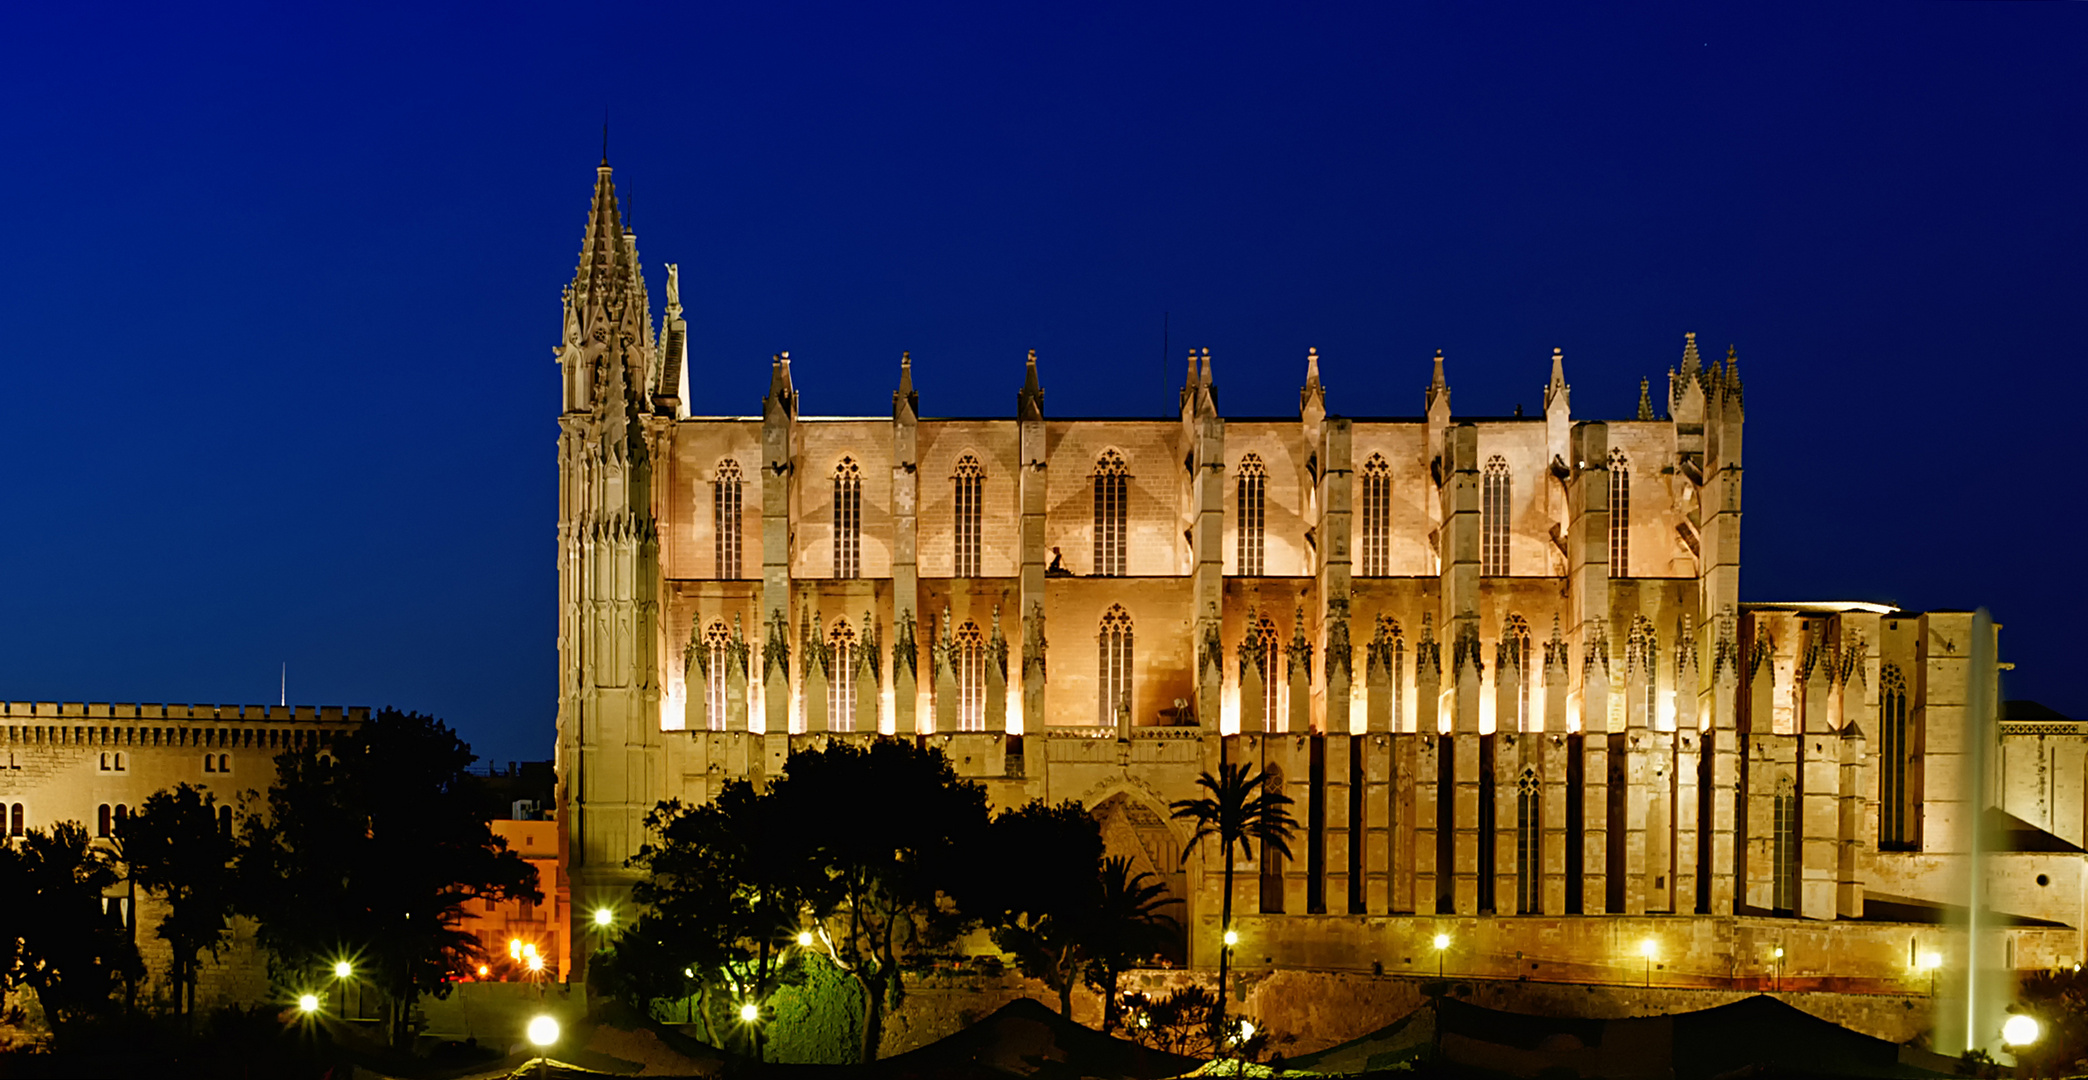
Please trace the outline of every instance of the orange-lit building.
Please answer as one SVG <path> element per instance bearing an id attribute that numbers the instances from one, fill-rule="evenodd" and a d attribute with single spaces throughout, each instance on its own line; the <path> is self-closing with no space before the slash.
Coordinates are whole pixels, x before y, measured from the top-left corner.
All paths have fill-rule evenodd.
<path id="1" fill-rule="evenodd" d="M 562 980 L 570 967 L 568 923 L 561 899 L 565 892 L 558 854 L 558 822 L 548 820 L 497 819 L 489 822 L 493 832 L 538 871 L 537 887 L 543 900 L 471 901 L 461 928 L 478 938 L 488 958 L 477 978 L 488 981 Z M 541 960 L 542 971 L 532 971 L 529 960 L 532 955 Z"/>

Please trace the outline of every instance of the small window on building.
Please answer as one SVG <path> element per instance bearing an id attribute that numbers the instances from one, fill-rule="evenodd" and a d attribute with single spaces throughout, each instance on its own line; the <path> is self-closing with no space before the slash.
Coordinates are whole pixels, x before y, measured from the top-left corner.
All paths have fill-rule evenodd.
<path id="1" fill-rule="evenodd" d="M 1362 576 L 1381 577 L 1390 575 L 1391 509 L 1391 481 L 1389 463 L 1381 454 L 1373 453 L 1362 469 L 1361 529 L 1362 535 Z"/>
<path id="2" fill-rule="evenodd" d="M 112 771 L 111 755 L 106 752 L 102 752 L 99 758 L 99 771 L 106 772 Z"/>
<path id="3" fill-rule="evenodd" d="M 954 559 L 953 574 L 957 577 L 975 577 L 981 574 L 981 552 L 983 471 L 975 456 L 967 454 L 959 459 L 953 478 L 954 528 Z"/>
<path id="4" fill-rule="evenodd" d="M 1106 452 L 1097 460 L 1093 481 L 1094 546 L 1094 573 L 1098 576 L 1125 576 L 1127 561 L 1127 514 L 1128 470 L 1122 457 L 1114 449 Z"/>
<path id="5" fill-rule="evenodd" d="M 96 836 L 105 838 L 113 835 L 113 807 L 109 804 L 102 804 L 98 807 Z"/>
<path id="6" fill-rule="evenodd" d="M 837 465 L 833 482 L 833 576 L 837 579 L 854 579 L 860 577 L 861 515 L 861 470 L 852 457 L 844 457 Z"/>
<path id="7" fill-rule="evenodd" d="M 120 836 L 124 827 L 127 823 L 129 812 L 126 804 L 117 804 L 114 808 L 114 834 Z"/>
<path id="8" fill-rule="evenodd" d="M 742 476 L 740 468 L 733 459 L 725 459 L 719 463 L 714 477 L 713 504 L 714 518 L 713 522 L 715 571 L 718 578 L 728 580 L 738 579 L 741 574 Z"/>
<path id="9" fill-rule="evenodd" d="M 1242 576 L 1262 576 L 1263 570 L 1265 516 L 1266 470 L 1258 455 L 1248 454 L 1242 459 L 1236 480 L 1237 508 L 1236 537 L 1237 573 Z"/>
<path id="10" fill-rule="evenodd" d="M 228 773 L 231 771 L 229 754 L 220 754 L 218 757 L 217 770 L 220 773 Z"/>
<path id="11" fill-rule="evenodd" d="M 221 836 L 228 839 L 232 836 L 234 823 L 232 806 L 222 805 L 217 808 L 217 822 Z"/>
<path id="12" fill-rule="evenodd" d="M 1481 572 L 1483 576 L 1504 576 L 1509 573 L 1511 485 L 1508 464 L 1503 456 L 1495 455 L 1487 461 L 1483 475 L 1481 514 Z"/>
<path id="13" fill-rule="evenodd" d="M 25 804 L 17 802 L 12 805 L 9 835 L 16 837 L 21 837 L 25 835 Z"/>
<path id="14" fill-rule="evenodd" d="M 830 730 L 840 732 L 855 731 L 855 633 L 846 619 L 837 619 L 829 633 L 828 712 Z"/>
<path id="15" fill-rule="evenodd" d="M 214 773 L 216 770 L 216 763 L 217 755 L 210 753 L 206 753 L 203 757 L 203 765 L 205 773 Z"/>
<path id="16" fill-rule="evenodd" d="M 1628 462 L 1621 451 L 1612 450 L 1609 456 L 1609 487 L 1610 501 L 1609 524 L 1609 574 L 1613 579 L 1630 577 L 1629 543 L 1630 527 L 1630 490 Z"/>

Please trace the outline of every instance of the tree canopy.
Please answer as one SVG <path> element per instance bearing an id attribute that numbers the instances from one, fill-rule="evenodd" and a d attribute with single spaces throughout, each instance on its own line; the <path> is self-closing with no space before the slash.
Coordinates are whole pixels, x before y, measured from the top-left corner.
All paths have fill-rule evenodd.
<path id="1" fill-rule="evenodd" d="M 34 990 L 61 1047 L 75 1041 L 83 1023 L 116 1012 L 144 971 L 140 958 L 121 921 L 107 912 L 102 894 L 121 879 L 109 853 L 93 843 L 81 824 L 66 821 L 47 830 L 29 829 L 18 846 L 0 844 L 0 907 L 8 912 L 8 921 L 0 931 L 0 957 L 9 961 L 4 973 L 9 984 L 25 984 Z"/>
<path id="2" fill-rule="evenodd" d="M 229 817 L 230 807 L 220 807 L 213 793 L 186 783 L 151 795 L 119 828 L 119 853 L 136 885 L 162 896 L 169 907 L 154 932 L 171 946 L 177 1005 L 183 1012 L 193 1012 L 199 955 L 206 951 L 216 959 L 229 933 L 228 921 L 236 899 L 236 880 L 233 867 L 237 846 Z"/>

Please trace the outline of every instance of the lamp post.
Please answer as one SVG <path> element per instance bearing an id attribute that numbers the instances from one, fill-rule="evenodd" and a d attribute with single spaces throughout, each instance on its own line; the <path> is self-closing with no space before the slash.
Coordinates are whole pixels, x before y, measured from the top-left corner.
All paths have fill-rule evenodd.
<path id="1" fill-rule="evenodd" d="M 546 1050 L 557 1041 L 560 1035 L 559 1025 L 555 1018 L 548 1015 L 538 1015 L 530 1020 L 526 1028 L 526 1038 L 538 1050 L 538 1074 L 541 1078 L 546 1072 Z"/>
<path id="2" fill-rule="evenodd" d="M 1649 938 L 1642 941 L 1640 951 L 1645 961 L 1645 974 L 1644 983 L 1645 987 L 1650 988 L 1650 969 L 1657 950 L 1656 942 Z"/>
<path id="3" fill-rule="evenodd" d="M 1445 933 L 1437 933 L 1432 940 L 1433 947 L 1438 957 L 1439 979 L 1444 978 L 1445 965 L 1445 955 L 1451 943 L 1451 937 Z"/>
<path id="4" fill-rule="evenodd" d="M 1785 949 L 1780 945 L 1775 947 L 1773 951 L 1774 967 L 1774 975 L 1773 990 L 1780 992 L 1781 976 L 1784 961 Z"/>
<path id="5" fill-rule="evenodd" d="M 344 959 L 336 961 L 332 968 L 336 990 L 336 1013 L 337 1017 L 345 1016 L 344 999 L 346 981 L 352 976 L 352 966 L 350 962 Z"/>
<path id="6" fill-rule="evenodd" d="M 1929 974 L 1931 997 L 1935 998 L 1937 990 L 1937 973 L 1942 964 L 1942 958 L 1938 952 L 1927 952 L 1921 954 L 1919 958 L 1919 966 Z"/>

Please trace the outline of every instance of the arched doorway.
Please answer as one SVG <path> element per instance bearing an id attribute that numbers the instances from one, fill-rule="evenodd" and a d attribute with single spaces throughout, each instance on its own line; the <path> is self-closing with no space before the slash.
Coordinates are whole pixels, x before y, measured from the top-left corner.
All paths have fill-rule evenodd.
<path id="1" fill-rule="evenodd" d="M 1128 857 L 1135 872 L 1147 873 L 1167 889 L 1168 902 L 1158 910 L 1175 921 L 1177 929 L 1163 955 L 1172 964 L 1186 964 L 1186 934 L 1189 914 L 1184 898 L 1190 894 L 1188 869 L 1182 865 L 1181 842 L 1161 811 L 1141 800 L 1119 791 L 1094 806 L 1091 811 L 1101 828 L 1107 855 Z"/>

